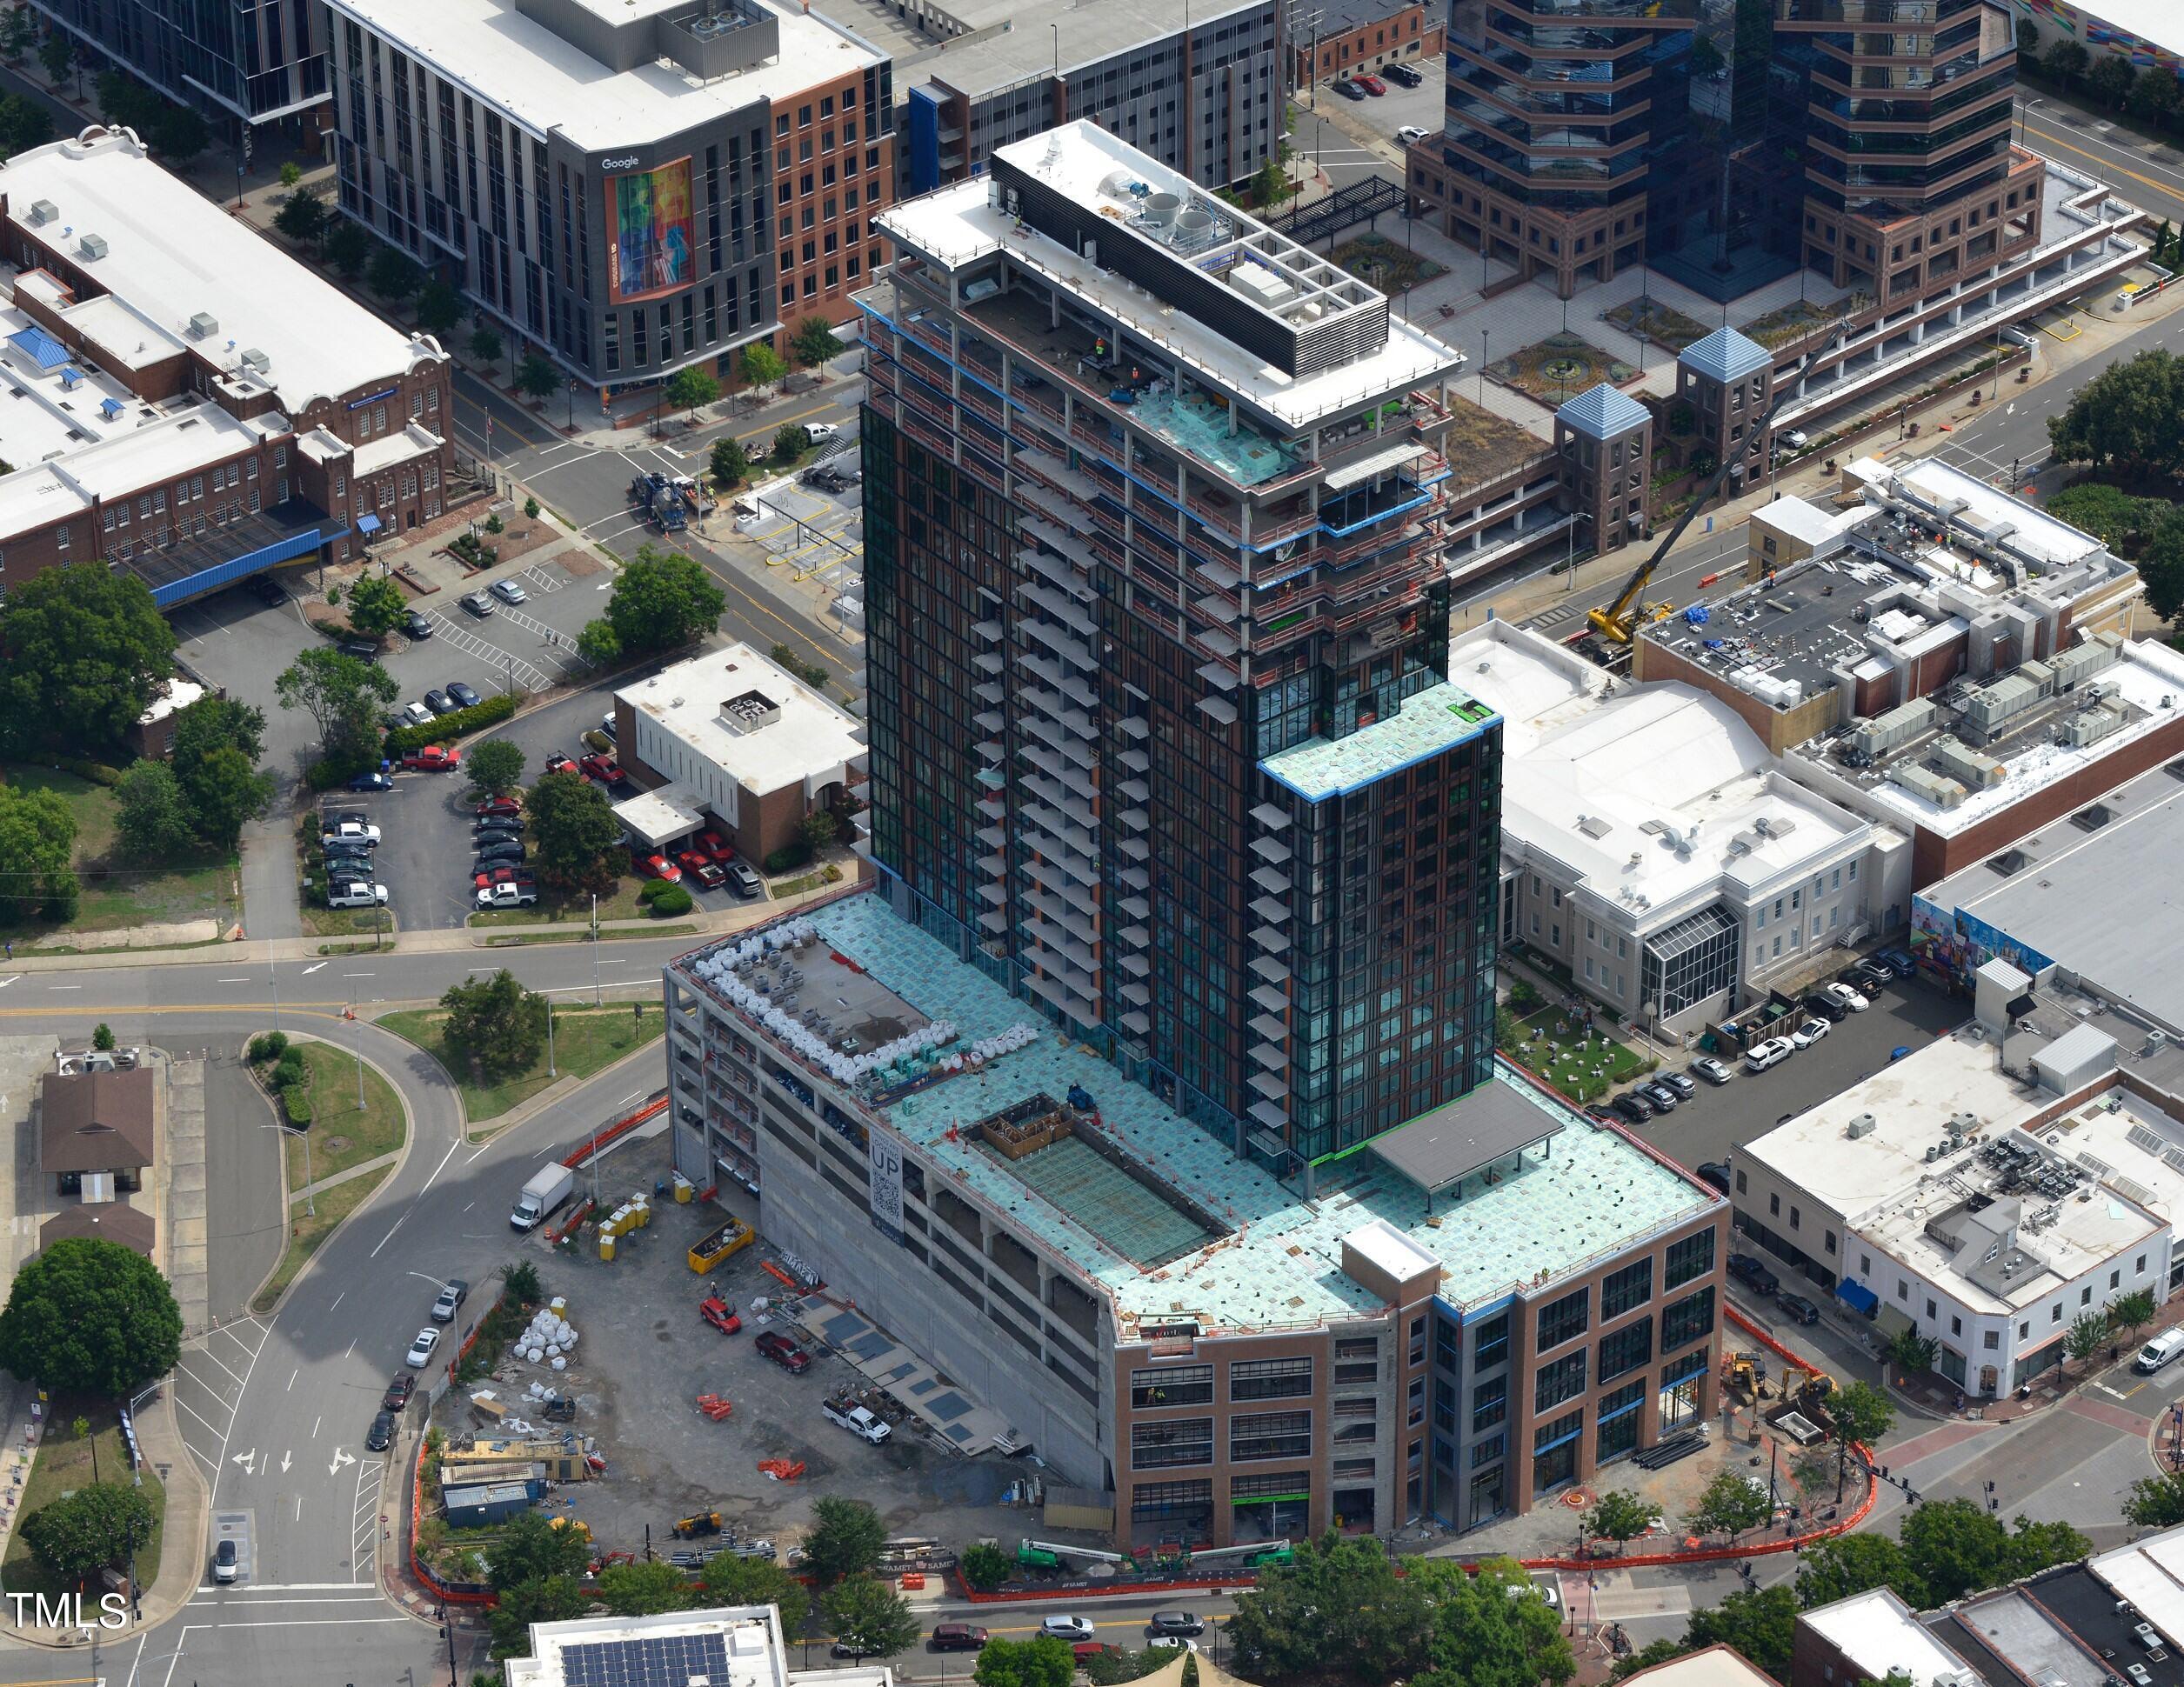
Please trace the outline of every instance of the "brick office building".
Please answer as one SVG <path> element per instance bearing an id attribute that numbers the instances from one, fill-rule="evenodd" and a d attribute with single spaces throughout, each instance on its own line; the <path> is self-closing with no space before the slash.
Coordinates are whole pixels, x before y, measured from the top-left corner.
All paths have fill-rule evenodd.
<path id="1" fill-rule="evenodd" d="M 1296 25 L 1290 44 L 1295 87 L 1319 86 L 1343 77 L 1372 73 L 1392 63 L 1420 63 L 1429 70 L 1440 68 L 1433 63 L 1444 50 L 1445 32 L 1442 10 L 1419 3 L 1388 4 L 1362 1 L 1309 10 L 1310 26 Z"/>
<path id="2" fill-rule="evenodd" d="M 276 564 L 315 557 L 343 561 L 361 536 L 409 529 L 441 513 L 451 394 L 444 355 L 430 336 L 404 336 L 159 166 L 130 131 L 95 129 L 12 158 L 0 170 L 6 257 L 19 268 L 0 356 L 18 399 L 0 417 L 0 458 L 22 466 L 0 477 L 0 589 L 54 564 L 101 559 L 143 577 L 165 607 Z"/>

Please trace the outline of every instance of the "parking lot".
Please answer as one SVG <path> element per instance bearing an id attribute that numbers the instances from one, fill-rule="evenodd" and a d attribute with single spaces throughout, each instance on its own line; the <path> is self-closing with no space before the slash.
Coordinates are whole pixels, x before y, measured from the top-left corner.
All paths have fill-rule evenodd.
<path id="1" fill-rule="evenodd" d="M 396 634 L 381 664 L 402 686 L 401 703 L 422 699 L 427 690 L 459 680 L 486 697 L 510 690 L 521 697 L 563 683 L 581 683 L 591 669 L 574 650 L 584 624 L 602 614 L 613 577 L 587 553 L 573 550 L 554 559 L 518 562 L 411 601 L 433 628 L 432 637 L 415 641 Z M 513 606 L 489 596 L 490 613 L 480 617 L 458 601 L 504 578 L 522 590 L 525 602 Z"/>
<path id="2" fill-rule="evenodd" d="M 1638 1133 L 1688 1168 L 1724 1158 L 1733 1150 L 1867 1077 L 1886 1064 L 1896 1047 L 1916 1048 L 1970 1017 L 1967 1001 L 1916 978 L 1898 982 L 1877 996 L 1868 1009 L 1833 1024 L 1827 1037 L 1763 1073 L 1750 1072 L 1740 1060 L 1726 1062 L 1735 1074 L 1726 1086 L 1697 1082 L 1695 1095 L 1672 1111 L 1638 1127 Z M 1686 1069 L 1688 1059 L 1669 1058 L 1665 1068 Z"/>
<path id="3" fill-rule="evenodd" d="M 1430 56 L 1405 61 L 1422 77 L 1420 87 L 1408 89 L 1382 75 L 1386 89 L 1385 95 L 1352 101 L 1336 90 L 1332 79 L 1320 82 L 1314 97 L 1318 110 L 1329 114 L 1339 112 L 1392 142 L 1399 129 L 1412 125 L 1437 134 L 1445 122 L 1445 65 L 1439 58 Z M 1308 119 L 1305 145 L 1310 147 Z"/>
<path id="4" fill-rule="evenodd" d="M 736 504 L 755 507 L 757 518 L 737 517 L 734 526 L 739 536 L 765 548 L 770 567 L 785 571 L 791 579 L 822 584 L 832 596 L 862 597 L 862 487 L 855 484 L 836 492 L 805 483 L 802 477 L 818 467 L 855 468 L 859 450 L 855 439 L 845 436 L 832 443 L 825 457 L 799 470 L 796 477 L 763 482 L 738 496 Z"/>
<path id="5" fill-rule="evenodd" d="M 551 1252 L 538 1234 L 523 1244 L 579 1334 L 577 1365 L 556 1378 L 545 1366 L 503 1366 L 518 1395 L 532 1378 L 554 1381 L 577 1397 L 576 1428 L 598 1437 L 607 1470 L 598 1480 L 562 1487 L 554 1497 L 562 1513 L 583 1519 L 604 1550 L 643 1551 L 648 1524 L 656 1552 L 677 1548 L 668 1533 L 677 1518 L 718 1510 L 727 1530 L 774 1540 L 784 1553 L 809 1524 L 816 1498 L 828 1494 L 865 1498 L 876 1507 L 892 1534 L 944 1534 L 952 1544 L 988 1533 L 1013 1540 L 1032 1515 L 995 1504 L 1009 1483 L 1031 1473 L 1025 1465 L 992 1457 L 967 1461 L 900 1426 L 885 1445 L 871 1447 L 821 1418 L 818 1404 L 828 1392 L 859 1380 L 846 1364 L 814 1348 L 811 1369 L 794 1377 L 755 1351 L 754 1335 L 785 1327 L 770 1312 L 784 1289 L 760 1264 L 769 1255 L 763 1236 L 703 1277 L 688 1270 L 688 1248 L 721 1219 L 718 1208 L 656 1199 L 652 1224 L 619 1239 L 616 1261 L 600 1263 L 594 1246 Z M 668 1141 L 665 1134 L 611 1153 L 600 1169 L 604 1205 L 668 1175 Z M 725 1336 L 700 1320 L 699 1302 L 719 1295 L 744 1321 L 740 1333 Z M 778 1482 L 758 1469 L 761 1459 L 803 1464 L 799 1477 Z M 731 1414 L 717 1423 L 697 1410 L 701 1392 L 729 1400 Z M 440 1408 L 451 1426 L 466 1409 L 458 1395 Z"/>

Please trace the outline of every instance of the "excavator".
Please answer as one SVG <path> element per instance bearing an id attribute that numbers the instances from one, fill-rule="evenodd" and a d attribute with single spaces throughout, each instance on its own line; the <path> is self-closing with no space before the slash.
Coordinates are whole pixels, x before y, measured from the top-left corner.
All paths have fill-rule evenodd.
<path id="1" fill-rule="evenodd" d="M 1586 612 L 1589 630 L 1606 646 L 1601 656 L 1611 663 L 1626 654 L 1639 627 L 1665 619 L 1673 610 L 1666 602 L 1645 603 L 1642 597 L 1659 566 L 1697 514 L 1717 493 L 1738 460 L 1736 454 L 1725 454 L 1720 464 L 1645 561 L 1633 571 L 1612 602 Z M 1775 414 L 1787 397 L 1800 386 L 1816 361 L 1833 348 L 1847 330 L 1847 323 L 1839 323 L 1825 341 L 1810 351 L 1790 375 L 1776 384 L 1770 404 L 1757 426 L 1761 437 L 1767 437 Z"/>

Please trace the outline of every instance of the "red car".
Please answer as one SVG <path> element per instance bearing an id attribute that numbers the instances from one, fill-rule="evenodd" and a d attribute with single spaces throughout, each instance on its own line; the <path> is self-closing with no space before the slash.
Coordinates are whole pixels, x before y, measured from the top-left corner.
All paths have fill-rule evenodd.
<path id="1" fill-rule="evenodd" d="M 711 864 L 711 858 L 704 850 L 695 848 L 688 848 L 676 852 L 673 857 L 678 865 L 688 872 L 695 873 L 701 868 Z"/>
<path id="2" fill-rule="evenodd" d="M 460 750 L 437 744 L 429 744 L 404 753 L 400 757 L 399 766 L 405 770 L 454 770 L 460 766 Z"/>
<path id="3" fill-rule="evenodd" d="M 476 816 L 515 816 L 520 813 L 520 804 L 516 798 L 504 797 L 489 798 L 478 803 L 474 810 Z"/>
<path id="4" fill-rule="evenodd" d="M 689 869 L 690 873 L 702 887 L 718 888 L 726 883 L 727 876 L 725 870 L 717 863 L 701 859 L 698 865 Z"/>
<path id="5" fill-rule="evenodd" d="M 1354 78 L 1367 93 L 1376 97 L 1386 93 L 1386 83 L 1377 76 L 1365 75 Z"/>
<path id="6" fill-rule="evenodd" d="M 405 1409 L 414 1391 L 416 1380 L 412 1374 L 405 1372 L 397 1375 L 388 1387 L 383 1397 L 382 1409 L 388 1411 L 398 1412 Z"/>
<path id="7" fill-rule="evenodd" d="M 503 864 L 474 874 L 474 885 L 480 889 L 503 884 L 512 884 L 527 886 L 536 884 L 536 874 L 531 868 Z"/>
<path id="8" fill-rule="evenodd" d="M 611 757 L 593 753 L 584 757 L 578 765 L 583 776 L 611 786 L 623 783 L 624 777 L 618 763 Z"/>
<path id="9" fill-rule="evenodd" d="M 725 1302 L 717 1296 L 704 1299 L 699 1308 L 701 1317 L 725 1335 L 737 1334 L 742 1327 L 739 1316 L 729 1308 Z"/>
<path id="10" fill-rule="evenodd" d="M 794 1341 L 775 1331 L 764 1331 L 757 1336 L 755 1344 L 758 1351 L 793 1375 L 800 1375 L 809 1369 L 811 1362 L 809 1355 Z"/>
<path id="11" fill-rule="evenodd" d="M 1072 1650 L 1079 1664 L 1085 1664 L 1096 1657 L 1119 1651 L 1122 1649 L 1107 1642 L 1085 1641 L 1072 1644 Z"/>
<path id="12" fill-rule="evenodd" d="M 662 854 L 654 853 L 637 860 L 634 864 L 637 871 L 643 877 L 661 879 L 671 884 L 679 884 L 682 875 L 680 869 Z"/>
<path id="13" fill-rule="evenodd" d="M 698 834 L 695 842 L 696 847 L 703 850 L 713 862 L 724 864 L 734 858 L 734 849 L 718 831 L 708 829 Z"/>
<path id="14" fill-rule="evenodd" d="M 577 770 L 577 763 L 564 755 L 556 753 L 548 757 L 544 764 L 544 772 L 549 774 L 565 771 L 573 772 Z"/>

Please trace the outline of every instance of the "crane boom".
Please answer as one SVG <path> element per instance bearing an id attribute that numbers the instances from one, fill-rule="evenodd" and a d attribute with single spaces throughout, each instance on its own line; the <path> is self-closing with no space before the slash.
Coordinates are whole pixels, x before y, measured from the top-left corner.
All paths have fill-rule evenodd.
<path id="1" fill-rule="evenodd" d="M 1656 570 L 1702 507 L 1715 495 L 1734 465 L 1735 457 L 1726 453 L 1682 514 L 1630 577 L 1610 604 L 1587 611 L 1587 623 L 1593 631 L 1617 644 L 1629 645 L 1646 607 L 1640 600 Z M 1805 377 L 1813 363 L 1835 345 L 1847 330 L 1847 323 L 1839 323 L 1823 343 L 1807 354 L 1793 372 L 1776 390 L 1758 426 L 1764 439 L 1781 403 Z M 1650 619 L 1659 619 L 1669 613 L 1669 606 L 1662 603 Z"/>

